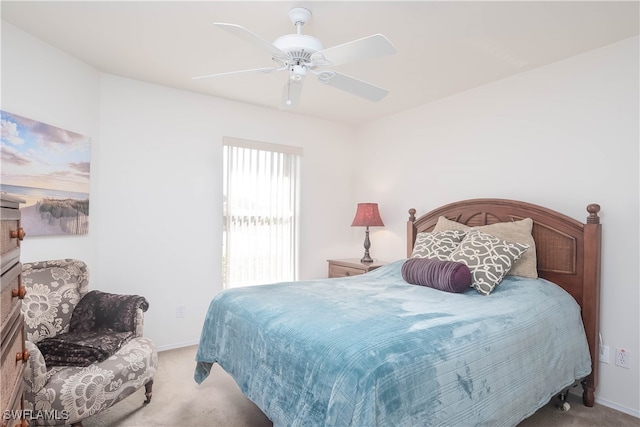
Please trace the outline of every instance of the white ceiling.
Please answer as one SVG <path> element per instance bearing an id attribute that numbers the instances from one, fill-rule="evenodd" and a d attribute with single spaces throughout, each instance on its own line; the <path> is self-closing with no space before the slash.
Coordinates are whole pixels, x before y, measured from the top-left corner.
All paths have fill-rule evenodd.
<path id="1" fill-rule="evenodd" d="M 286 73 L 246 74 L 193 81 L 194 76 L 274 65 L 267 53 L 214 26 L 213 22 L 237 23 L 271 42 L 283 34 L 296 33 L 287 15 L 290 8 L 303 6 L 312 11 L 312 20 L 303 27 L 303 33 L 317 37 L 328 47 L 377 33 L 386 35 L 397 48 L 397 54 L 340 66 L 335 70 L 390 90 L 390 94 L 380 102 L 373 103 L 321 84 L 311 76 L 306 78 L 298 113 L 345 123 L 358 124 L 423 104 L 518 73 L 597 48 L 639 34 L 639 1 L 583 1 L 486 2 L 430 1 L 280 1 L 231 1 L 145 1 L 133 2 L 111 1 L 1 1 L 1 18 L 103 72 L 185 90 L 278 109 Z"/>

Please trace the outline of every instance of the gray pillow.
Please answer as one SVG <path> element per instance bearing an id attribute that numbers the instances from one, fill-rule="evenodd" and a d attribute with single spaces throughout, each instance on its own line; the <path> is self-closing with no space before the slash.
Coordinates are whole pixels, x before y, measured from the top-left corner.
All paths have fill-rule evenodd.
<path id="1" fill-rule="evenodd" d="M 509 271 L 507 275 L 519 276 L 531 278 L 538 278 L 535 242 L 532 235 L 533 220 L 529 217 L 522 220 L 509 222 L 504 222 L 475 227 L 470 227 L 466 225 L 450 220 L 443 216 L 440 216 L 433 232 L 448 230 L 477 230 L 494 236 L 506 241 L 519 243 L 528 245 L 528 249 L 524 255 L 518 260 L 515 263 Z"/>

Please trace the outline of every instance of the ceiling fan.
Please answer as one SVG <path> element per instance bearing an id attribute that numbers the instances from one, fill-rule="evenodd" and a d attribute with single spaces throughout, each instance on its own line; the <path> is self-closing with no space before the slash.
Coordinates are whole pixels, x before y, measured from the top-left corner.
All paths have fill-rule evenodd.
<path id="1" fill-rule="evenodd" d="M 380 101 L 388 94 L 387 90 L 326 68 L 369 58 L 392 54 L 397 51 L 390 41 L 382 34 L 377 34 L 327 48 L 317 38 L 301 33 L 302 26 L 311 18 L 311 12 L 304 8 L 294 8 L 289 11 L 289 17 L 297 29 L 296 34 L 291 34 L 280 37 L 271 43 L 242 26 L 226 23 L 213 23 L 218 27 L 268 52 L 277 66 L 220 73 L 194 77 L 193 80 L 245 73 L 268 73 L 287 70 L 288 76 L 284 86 L 280 109 L 293 108 L 299 104 L 303 81 L 308 73 L 314 74 L 319 82 L 374 102 Z"/>

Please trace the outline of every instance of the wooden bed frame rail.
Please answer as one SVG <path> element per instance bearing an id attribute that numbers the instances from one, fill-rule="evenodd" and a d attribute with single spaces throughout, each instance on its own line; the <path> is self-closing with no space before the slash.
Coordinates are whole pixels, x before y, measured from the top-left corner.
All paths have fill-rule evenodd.
<path id="1" fill-rule="evenodd" d="M 582 309 L 582 318 L 591 354 L 592 373 L 582 382 L 584 404 L 590 407 L 594 405 L 598 376 L 600 275 L 601 265 L 601 227 L 599 215 L 600 206 L 596 204 L 587 205 L 588 216 L 584 224 L 565 215 L 544 207 L 524 202 L 504 199 L 471 199 L 445 205 L 416 218 L 416 209 L 410 209 L 407 225 L 407 257 L 411 256 L 417 233 L 431 231 L 435 226 L 440 216 L 471 226 L 478 226 L 502 222 L 515 221 L 530 217 L 533 221 L 532 232 L 536 245 L 537 268 L 539 276 L 559 285 L 573 296 Z"/>

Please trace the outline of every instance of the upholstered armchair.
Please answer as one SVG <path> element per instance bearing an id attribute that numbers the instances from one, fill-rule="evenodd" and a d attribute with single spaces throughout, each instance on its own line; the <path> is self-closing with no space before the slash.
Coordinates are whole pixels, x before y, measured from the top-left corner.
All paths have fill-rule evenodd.
<path id="1" fill-rule="evenodd" d="M 24 383 L 26 409 L 32 411 L 31 425 L 47 425 L 70 424 L 77 427 L 82 427 L 82 420 L 110 407 L 145 385 L 146 404 L 151 400 L 153 377 L 157 368 L 157 352 L 153 342 L 143 336 L 143 313 L 148 307 L 146 300 L 139 296 L 118 296 L 97 291 L 89 292 L 89 276 L 86 264 L 80 260 L 66 259 L 23 264 L 22 278 L 26 291 L 22 309 L 25 321 L 26 347 L 30 354 L 26 365 Z M 110 337 L 102 340 L 91 329 L 111 331 Z M 67 343 L 68 337 L 76 337 L 78 332 L 82 338 L 79 344 Z M 105 305 L 106 297 L 116 298 L 116 304 Z M 129 312 L 119 311 L 126 300 Z M 117 314 L 118 319 L 109 319 Z"/>

